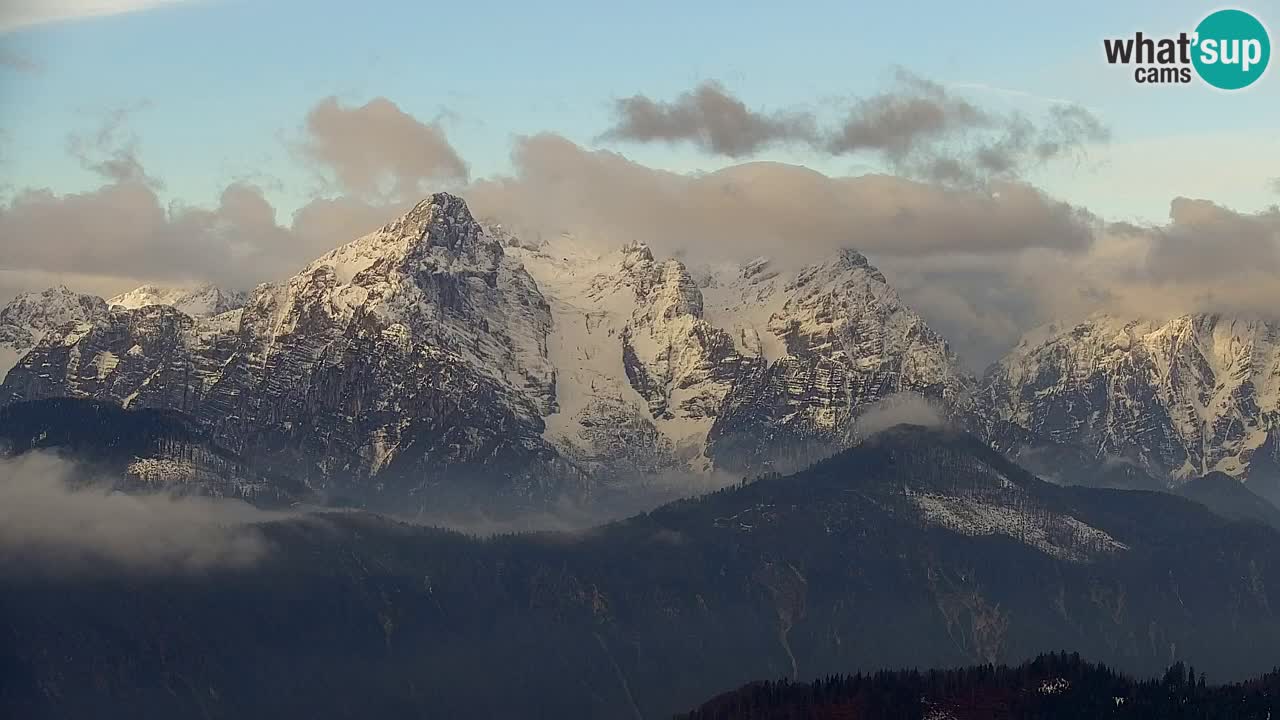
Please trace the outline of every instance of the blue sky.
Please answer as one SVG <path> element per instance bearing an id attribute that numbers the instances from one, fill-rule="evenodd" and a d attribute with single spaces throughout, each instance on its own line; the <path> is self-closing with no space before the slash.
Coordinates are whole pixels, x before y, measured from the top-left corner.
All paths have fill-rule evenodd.
<path id="1" fill-rule="evenodd" d="M 92 131 L 113 108 L 137 107 L 127 118 L 149 173 L 164 182 L 164 196 L 195 204 L 211 204 L 228 181 L 250 178 L 262 185 L 283 215 L 317 191 L 315 178 L 290 150 L 308 109 L 328 94 L 354 104 L 382 95 L 423 121 L 439 117 L 449 139 L 479 178 L 508 171 L 512 136 L 551 130 L 589 147 L 610 122 L 611 100 L 640 92 L 657 99 L 671 98 L 702 80 L 717 79 L 754 109 L 810 108 L 834 116 L 841 102 L 877 91 L 895 64 L 950 87 L 985 105 L 1035 111 L 1051 99 L 1066 99 L 1092 109 L 1113 130 L 1110 144 L 1091 149 L 1085 163 L 1063 161 L 1036 169 L 1030 179 L 1057 196 L 1112 218 L 1159 221 L 1174 195 L 1204 196 L 1239 210 L 1254 211 L 1278 200 L 1267 179 L 1280 174 L 1280 89 L 1273 71 L 1252 89 L 1230 95 L 1201 87 L 1137 88 L 1126 71 L 1102 62 L 1101 38 L 1188 30 L 1216 4 L 1187 2 L 982 3 L 869 3 L 653 2 L 630 6 L 589 2 L 301 2 L 297 0 L 194 0 L 107 16 L 67 19 L 11 29 L 0 36 L 0 48 L 33 64 L 35 69 L 0 68 L 0 127 L 4 134 L 2 184 L 76 191 L 100 183 L 65 152 L 67 135 Z M 712 169 L 732 163 L 682 146 L 608 144 L 644 164 L 675 170 Z M 809 165 L 828 174 L 860 174 L 875 161 L 851 156 L 836 160 L 776 149 L 760 157 Z M 1280 9 L 1274 2 L 1242 5 L 1275 27 Z M 56 0 L 76 13 L 74 0 Z"/>

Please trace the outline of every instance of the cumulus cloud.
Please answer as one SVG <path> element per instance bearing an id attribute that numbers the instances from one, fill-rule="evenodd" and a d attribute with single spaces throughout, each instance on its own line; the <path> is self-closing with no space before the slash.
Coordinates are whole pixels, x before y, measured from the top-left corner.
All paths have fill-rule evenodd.
<path id="1" fill-rule="evenodd" d="M 1275 208 L 1256 214 L 1241 214 L 1209 201 L 1178 197 L 1171 202 L 1169 225 L 1148 230 L 1151 244 L 1147 259 L 1147 271 L 1151 280 L 1176 282 L 1190 279 L 1219 280 L 1253 271 L 1275 274 L 1280 273 L 1280 211 Z"/>
<path id="2" fill-rule="evenodd" d="M 0 6 L 0 33 L 43 24 L 134 12 L 166 5 L 171 5 L 192 0 L 6 0 Z"/>
<path id="3" fill-rule="evenodd" d="M 148 173 L 141 159 L 138 138 L 128 130 L 128 118 L 137 106 L 113 110 L 94 132 L 72 134 L 67 141 L 67 151 L 87 170 L 102 178 L 103 185 L 83 192 L 59 194 L 48 188 L 20 188 L 0 203 L 0 254 L 7 277 L 2 285 L 20 290 L 38 290 L 49 278 L 94 277 L 93 288 L 109 293 L 128 289 L 144 281 L 174 284 L 213 282 L 232 288 L 248 288 L 260 282 L 283 279 L 320 254 L 386 223 L 410 201 L 368 199 L 351 195 L 315 199 L 298 209 L 289 224 L 282 224 L 260 186 L 238 181 L 225 187 L 211 207 L 161 201 L 162 182 Z M 14 275 L 21 273 L 30 282 L 18 282 Z"/>
<path id="4" fill-rule="evenodd" d="M 235 184 L 225 189 L 214 209 L 162 204 L 155 189 L 140 179 L 112 182 L 92 191 L 59 195 L 48 189 L 20 191 L 0 208 L 0 246 L 7 268 L 51 272 L 110 275 L 178 283 L 207 279 L 234 287 L 274 278 L 294 265 L 296 251 L 291 234 L 274 223 L 274 210 L 256 187 Z"/>
<path id="5" fill-rule="evenodd" d="M 656 101 L 640 94 L 615 101 L 616 124 L 602 135 L 601 139 L 643 142 L 660 141 L 671 143 L 686 141 L 714 153 L 736 158 L 753 154 L 766 147 L 780 143 L 799 141 L 812 142 L 817 138 L 814 118 L 811 114 L 796 112 L 767 113 L 751 110 L 716 81 L 706 81 L 671 102 Z"/>
<path id="6" fill-rule="evenodd" d="M 1100 306 L 1113 311 L 1159 316 L 1188 312 L 1225 312 L 1275 318 L 1280 317 L 1276 301 L 1280 296 L 1280 210 L 1274 207 L 1255 213 L 1242 213 L 1206 200 L 1176 198 L 1171 202 L 1169 222 L 1159 226 L 1109 225 L 1093 251 L 1056 268 L 1054 281 L 1043 280 L 1045 290 L 1059 293 L 1057 307 L 1063 311 L 1073 303 L 1082 306 Z M 1075 292 L 1064 292 L 1067 286 L 1074 286 Z"/>
<path id="7" fill-rule="evenodd" d="M 190 497 L 180 498 L 163 495 L 127 495 L 110 490 L 109 486 L 87 482 L 75 465 L 52 455 L 38 453 L 0 460 L 0 568 L 55 574 L 95 572 L 114 570 L 187 573 L 226 567 L 244 567 L 262 560 L 270 549 L 266 541 L 252 524 L 273 517 L 242 502 Z"/>
<path id="8" fill-rule="evenodd" d="M 449 143 L 438 124 L 421 122 L 385 98 L 376 98 L 358 107 L 344 106 L 336 97 L 328 97 L 313 106 L 305 118 L 305 137 L 300 146 L 301 154 L 332 176 L 332 181 L 343 193 L 363 198 L 414 198 L 430 192 L 439 184 L 467 180 L 467 165 Z"/>
<path id="9" fill-rule="evenodd" d="M 1162 319 L 1185 313 L 1225 313 L 1241 317 L 1280 320 L 1280 219 L 1275 208 L 1246 214 L 1207 201 L 1178 198 L 1171 202 L 1169 222 L 1146 227 L 1116 222 L 1097 229 L 1095 242 L 1083 253 L 1064 253 L 1042 248 L 979 259 L 919 258 L 910 263 L 886 262 L 886 272 L 908 302 L 914 305 L 979 369 L 1002 354 L 1025 331 L 1050 321 L 1072 322 L 1094 312 Z"/>
<path id="10" fill-rule="evenodd" d="M 683 252 L 693 257 L 744 258 L 785 250 L 787 260 L 814 260 L 847 246 L 886 256 L 909 256 L 958 252 L 984 254 L 1030 247 L 1053 247 L 1075 252 L 1089 247 L 1092 218 L 1082 210 L 1051 199 L 1032 187 L 1017 183 L 1000 183 L 995 192 L 982 193 L 946 188 L 892 176 L 830 177 L 802 167 L 773 163 L 749 163 L 702 175 L 684 175 L 645 167 L 612 152 L 587 150 L 559 136 L 546 134 L 518 139 L 512 157 L 514 176 L 476 182 L 467 191 L 478 212 L 499 218 L 517 230 L 547 233 L 570 232 L 603 242 L 607 247 L 631 241 L 647 242 L 668 255 Z"/>

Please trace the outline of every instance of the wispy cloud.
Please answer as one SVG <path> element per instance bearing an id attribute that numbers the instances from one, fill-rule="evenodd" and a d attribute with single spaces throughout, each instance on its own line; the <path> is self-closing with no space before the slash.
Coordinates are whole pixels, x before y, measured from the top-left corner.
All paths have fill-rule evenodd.
<path id="1" fill-rule="evenodd" d="M 957 90 L 982 92 L 1005 97 L 1022 99 L 1044 104 L 1077 105 L 1076 101 L 1054 96 L 1042 95 L 1017 89 L 1001 87 L 984 83 L 972 82 L 958 82 L 954 83 L 947 83 L 947 87 Z M 1096 108 L 1083 106 L 1092 112 L 1098 112 Z"/>
<path id="2" fill-rule="evenodd" d="M 0 33 L 8 32 L 23 28 L 52 23 L 134 12 L 194 0 L 4 0 L 0 5 Z"/>
<path id="3" fill-rule="evenodd" d="M 615 101 L 615 123 L 599 139 L 604 141 L 690 143 L 708 153 L 735 158 L 749 157 L 775 144 L 801 144 L 834 157 L 861 155 L 878 158 L 900 175 L 958 187 L 980 187 L 998 180 L 1014 180 L 1033 168 L 1057 157 L 1080 157 L 1087 146 L 1108 141 L 1111 133 L 1098 116 L 1078 104 L 1052 102 L 1034 119 L 1017 112 L 996 112 L 951 92 L 950 88 L 896 67 L 889 87 L 883 92 L 854 101 L 837 127 L 821 129 L 814 114 L 805 111 L 765 112 L 753 109 L 718 83 L 706 82 L 670 101 L 658 101 L 641 94 Z"/>

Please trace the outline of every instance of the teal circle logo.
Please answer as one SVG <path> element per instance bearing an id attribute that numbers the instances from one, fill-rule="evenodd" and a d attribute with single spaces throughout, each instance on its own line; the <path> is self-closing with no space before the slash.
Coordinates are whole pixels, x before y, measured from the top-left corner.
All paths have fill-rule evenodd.
<path id="1" fill-rule="evenodd" d="M 1225 90 L 1235 90 L 1247 87 L 1263 75 L 1269 62 L 1270 44 L 1268 33 L 1262 23 L 1249 13 L 1233 9 L 1215 11 L 1203 19 L 1197 27 L 1192 60 L 1197 73 L 1208 85 Z"/>

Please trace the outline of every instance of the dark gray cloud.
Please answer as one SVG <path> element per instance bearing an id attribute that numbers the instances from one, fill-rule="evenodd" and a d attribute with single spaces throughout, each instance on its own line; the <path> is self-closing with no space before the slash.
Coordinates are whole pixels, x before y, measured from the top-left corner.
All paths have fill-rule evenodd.
<path id="1" fill-rule="evenodd" d="M 671 143 L 687 141 L 713 153 L 735 158 L 751 155 L 766 147 L 781 143 L 800 141 L 810 143 L 816 139 L 815 120 L 811 114 L 799 112 L 767 113 L 748 109 L 744 103 L 729 93 L 717 82 L 708 80 L 670 102 L 655 101 L 643 95 L 617 100 L 615 104 L 616 124 L 602 135 L 602 139 L 644 142 L 659 141 Z"/>
<path id="2" fill-rule="evenodd" d="M 84 477 L 84 470 L 54 455 L 34 454 L 0 460 L 0 569 L 31 571 L 56 575 L 123 570 L 137 572 L 188 573 L 223 567 L 243 567 L 261 561 L 271 548 L 252 524 L 276 517 L 238 501 L 162 495 L 128 495 L 111 491 L 109 486 Z"/>
<path id="3" fill-rule="evenodd" d="M 898 68 L 891 90 L 856 102 L 838 130 L 830 137 L 826 148 L 834 154 L 869 152 L 878 155 L 899 174 L 949 185 L 978 186 L 996 180 L 1016 179 L 1033 166 L 1058 157 L 1082 153 L 1088 144 L 1108 141 L 1110 134 L 1103 122 L 1082 106 L 1058 103 L 1052 105 L 1038 121 L 1019 113 L 996 113 L 955 95 L 941 85 Z"/>
<path id="4" fill-rule="evenodd" d="M 1062 156 L 1082 153 L 1087 144 L 1106 141 L 1110 133 L 1100 119 L 1081 106 L 1058 103 L 1050 106 L 1042 118 L 1034 120 L 1018 113 L 1000 113 L 982 108 L 939 84 L 899 68 L 894 71 L 889 90 L 854 101 L 837 127 L 822 129 L 813 113 L 799 111 L 771 113 L 754 110 L 717 83 L 707 82 L 667 103 L 639 95 L 616 101 L 616 124 L 600 137 L 605 140 L 690 142 L 709 152 L 735 158 L 753 155 L 771 145 L 801 142 L 816 151 L 834 156 L 864 155 L 877 158 L 899 175 L 943 184 L 975 187 L 991 181 L 1015 179 L 1037 164 Z"/>
<path id="5" fill-rule="evenodd" d="M 343 106 L 336 97 L 327 97 L 311 108 L 305 119 L 305 136 L 299 148 L 303 156 L 318 166 L 328 175 L 336 188 L 346 194 L 368 199 L 407 199 L 422 196 L 440 184 L 466 181 L 468 174 L 468 166 L 449 143 L 443 131 L 437 124 L 421 122 L 385 98 L 376 98 L 358 107 Z"/>
<path id="6" fill-rule="evenodd" d="M 856 102 L 839 128 L 826 143 L 833 155 L 870 150 L 880 152 L 892 159 L 903 159 L 925 142 L 932 142 L 970 129 L 989 125 L 994 121 L 992 117 L 968 101 L 952 96 L 940 85 L 899 69 L 895 73 L 895 89 Z"/>

